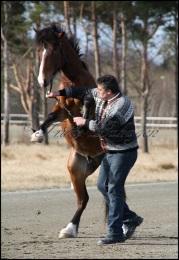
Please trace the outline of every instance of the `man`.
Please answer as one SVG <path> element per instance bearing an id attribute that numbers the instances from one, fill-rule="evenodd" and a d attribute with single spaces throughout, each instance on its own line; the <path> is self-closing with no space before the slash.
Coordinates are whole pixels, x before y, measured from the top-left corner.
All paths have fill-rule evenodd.
<path id="1" fill-rule="evenodd" d="M 134 121 L 134 110 L 131 102 L 128 97 L 122 95 L 116 78 L 110 75 L 101 76 L 97 81 L 97 88 L 92 89 L 78 88 L 67 88 L 50 94 L 46 97 L 52 98 L 61 95 L 63 96 L 83 99 L 90 94 L 95 101 L 96 105 L 95 120 L 89 120 L 83 117 L 75 117 L 74 120 L 77 126 L 85 126 L 98 134 L 101 140 L 101 145 L 105 151 L 105 155 L 101 163 L 97 186 L 103 195 L 108 207 L 108 231 L 106 237 L 98 241 L 98 245 L 103 245 L 123 242 L 133 234 L 137 226 L 141 224 L 144 218 L 137 216 L 135 212 L 131 211 L 125 201 L 125 193 L 124 186 L 126 178 L 137 159 L 137 151 L 138 147 Z"/>

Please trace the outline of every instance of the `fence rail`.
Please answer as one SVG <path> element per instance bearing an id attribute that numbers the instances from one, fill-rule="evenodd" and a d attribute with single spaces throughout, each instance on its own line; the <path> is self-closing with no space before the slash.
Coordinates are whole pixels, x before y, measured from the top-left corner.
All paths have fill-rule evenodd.
<path id="1" fill-rule="evenodd" d="M 147 117 L 147 127 L 160 128 L 177 128 L 177 118 L 175 117 Z M 15 125 L 28 125 L 31 123 L 27 114 L 9 114 L 9 123 Z M 135 124 L 138 128 L 138 126 L 141 126 L 141 117 L 137 116 L 133 118 L 135 119 Z M 1 117 L 1 126 L 3 123 L 4 115 L 2 112 Z M 39 115 L 40 120 L 42 123 L 43 119 L 43 115 Z"/>

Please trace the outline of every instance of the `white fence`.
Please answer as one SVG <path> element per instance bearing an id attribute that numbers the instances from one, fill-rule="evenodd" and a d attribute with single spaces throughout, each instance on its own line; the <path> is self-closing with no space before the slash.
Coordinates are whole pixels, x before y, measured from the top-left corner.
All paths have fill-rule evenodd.
<path id="1" fill-rule="evenodd" d="M 158 128 L 177 128 L 177 118 L 175 117 L 147 117 L 147 127 Z M 10 124 L 17 125 L 23 125 L 21 126 L 29 125 L 30 123 L 29 118 L 27 114 L 10 114 L 9 116 L 9 120 Z M 135 125 L 138 127 L 142 126 L 141 125 L 141 117 L 137 116 L 135 118 Z M 3 123 L 4 114 L 1 114 L 1 126 Z M 43 117 L 41 114 L 39 117 L 41 122 L 43 121 Z"/>
<path id="2" fill-rule="evenodd" d="M 177 128 L 177 118 L 175 117 L 147 117 L 147 127 L 158 128 Z M 135 125 L 137 126 L 141 126 L 141 117 L 136 116 L 135 119 Z"/>

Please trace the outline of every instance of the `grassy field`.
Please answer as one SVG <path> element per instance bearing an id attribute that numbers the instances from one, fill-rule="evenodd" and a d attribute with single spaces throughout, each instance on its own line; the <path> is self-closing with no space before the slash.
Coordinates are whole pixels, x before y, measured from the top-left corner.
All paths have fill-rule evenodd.
<path id="1" fill-rule="evenodd" d="M 10 191 L 26 189 L 34 189 L 58 187 L 69 187 L 71 182 L 66 166 L 69 152 L 69 149 L 66 144 L 62 142 L 61 144 L 52 144 L 48 146 L 41 144 L 14 144 L 6 147 L 2 147 L 1 150 L 2 164 L 1 187 L 3 191 Z M 127 183 L 140 182 L 167 181 L 172 181 L 177 180 L 177 149 L 161 146 L 156 146 L 150 149 L 150 154 L 144 154 L 139 150 L 139 154 L 138 159 L 127 179 Z M 96 182 L 98 174 L 98 170 L 87 178 L 87 185 L 96 185 Z"/>

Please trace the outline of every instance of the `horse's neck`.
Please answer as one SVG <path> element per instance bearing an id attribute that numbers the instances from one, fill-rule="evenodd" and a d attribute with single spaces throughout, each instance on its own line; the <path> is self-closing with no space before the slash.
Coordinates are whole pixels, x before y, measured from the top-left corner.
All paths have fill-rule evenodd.
<path id="1" fill-rule="evenodd" d="M 95 81 L 89 71 L 85 70 L 82 66 L 82 68 L 74 68 L 74 69 L 70 66 L 70 62 L 63 70 L 64 75 L 73 83 L 73 85 L 80 87 L 81 86 L 89 87 L 91 88 L 96 87 L 96 85 Z"/>
<path id="2" fill-rule="evenodd" d="M 70 87 L 74 85 L 72 81 L 62 72 L 61 71 L 60 82 L 59 88 L 62 89 L 66 87 Z"/>
<path id="3" fill-rule="evenodd" d="M 63 44 L 64 42 L 64 48 L 65 56 L 67 61 L 64 67 L 63 68 L 63 72 L 67 78 L 73 82 L 75 84 L 73 85 L 81 86 L 85 85 L 86 86 L 90 86 L 95 87 L 96 85 L 95 81 L 90 73 L 87 69 L 85 69 L 80 59 L 74 50 L 70 45 L 67 39 L 65 37 Z"/>

